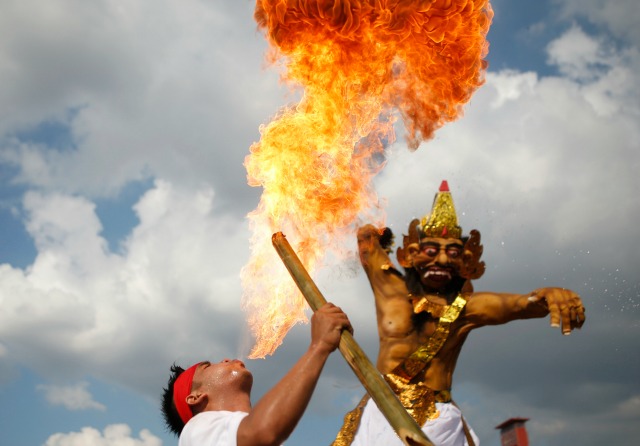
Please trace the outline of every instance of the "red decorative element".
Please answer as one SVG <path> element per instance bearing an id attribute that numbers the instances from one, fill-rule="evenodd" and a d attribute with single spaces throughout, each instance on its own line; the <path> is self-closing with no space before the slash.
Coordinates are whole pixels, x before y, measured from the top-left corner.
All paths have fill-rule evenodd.
<path id="1" fill-rule="evenodd" d="M 442 237 L 445 238 L 446 238 L 446 237 L 448 233 L 447 227 L 444 227 L 442 231 Z"/>
<path id="2" fill-rule="evenodd" d="M 443 180 L 441 183 L 439 191 L 442 192 L 450 192 L 447 180 Z"/>

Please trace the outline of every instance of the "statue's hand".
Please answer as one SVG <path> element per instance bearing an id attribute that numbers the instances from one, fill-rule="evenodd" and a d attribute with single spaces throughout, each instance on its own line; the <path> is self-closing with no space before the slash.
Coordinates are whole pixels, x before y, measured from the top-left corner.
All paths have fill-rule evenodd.
<path id="1" fill-rule="evenodd" d="M 381 234 L 383 229 L 379 229 L 371 224 L 368 224 L 359 228 L 358 227 L 357 236 L 358 242 L 370 242 L 373 240 L 378 240 Z"/>
<path id="2" fill-rule="evenodd" d="M 375 249 L 379 242 L 380 234 L 378 229 L 369 223 L 368 225 L 359 228 L 357 234 L 358 249 L 361 261 L 364 265 L 369 254 Z"/>
<path id="3" fill-rule="evenodd" d="M 552 327 L 562 327 L 562 334 L 569 335 L 572 330 L 576 328 L 580 329 L 585 321 L 585 309 L 581 300 L 577 294 L 570 290 L 562 288 L 541 288 L 532 292 L 529 301 L 541 304 L 546 304 L 550 315 L 550 323 Z"/>

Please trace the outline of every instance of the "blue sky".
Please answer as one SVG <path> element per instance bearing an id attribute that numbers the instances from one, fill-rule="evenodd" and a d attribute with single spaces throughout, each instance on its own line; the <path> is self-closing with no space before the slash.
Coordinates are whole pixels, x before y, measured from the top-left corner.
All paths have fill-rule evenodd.
<path id="1" fill-rule="evenodd" d="M 250 231 L 245 216 L 257 206 L 261 190 L 247 186 L 243 161 L 263 125 L 291 98 L 275 70 L 264 67 L 266 44 L 252 18 L 253 2 L 139 0 L 135 2 L 55 0 L 46 2 L 0 0 L 0 233 L 0 430 L 5 444 L 63 446 L 77 444 L 154 446 L 178 444 L 162 425 L 157 401 L 171 362 L 187 365 L 205 358 L 246 357 L 252 344 L 240 305 L 240 270 L 249 258 Z M 486 84 L 476 92 L 461 119 L 442 128 L 415 152 L 408 151 L 401 136 L 387 151 L 387 165 L 374 182 L 397 237 L 414 217 L 426 213 L 441 179 L 448 178 L 464 231 L 476 228 L 482 233 L 488 270 L 475 289 L 522 292 L 550 285 L 572 288 L 584 297 L 588 319 L 583 330 L 564 338 L 544 320 L 521 321 L 474 331 L 464 347 L 455 376 L 454 397 L 485 445 L 500 444 L 494 426 L 513 416 L 527 417 L 530 439 L 535 445 L 596 444 L 633 445 L 640 434 L 640 358 L 637 351 L 640 255 L 633 242 L 639 239 L 640 97 L 640 7 L 636 0 L 554 0 L 534 2 L 495 0 Z M 307 413 L 288 444 L 323 445 L 330 443 L 346 411 L 359 399 L 363 390 L 340 356 L 332 356 Z M 371 357 L 376 357 L 376 328 L 370 289 L 354 258 L 323 270 L 318 280 L 325 295 L 348 311 L 356 330 L 356 338 Z M 246 361 L 255 374 L 254 401 L 282 375 L 308 345 L 308 326 L 295 326 L 272 357 Z"/>

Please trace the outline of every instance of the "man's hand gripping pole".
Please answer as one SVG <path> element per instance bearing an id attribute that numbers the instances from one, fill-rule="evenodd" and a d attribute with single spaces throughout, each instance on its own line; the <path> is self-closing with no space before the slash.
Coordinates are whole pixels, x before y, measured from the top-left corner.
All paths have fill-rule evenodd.
<path id="1" fill-rule="evenodd" d="M 415 421 L 407 412 L 382 376 L 347 330 L 342 330 L 339 349 L 345 359 L 389 423 L 406 446 L 434 446 Z M 283 234 L 279 232 L 272 235 L 272 242 L 277 252 L 303 295 L 314 312 L 327 302 L 302 264 Z"/>

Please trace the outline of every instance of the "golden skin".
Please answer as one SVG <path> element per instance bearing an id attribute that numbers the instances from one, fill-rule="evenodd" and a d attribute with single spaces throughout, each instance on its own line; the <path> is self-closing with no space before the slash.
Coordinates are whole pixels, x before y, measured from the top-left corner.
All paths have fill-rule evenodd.
<path id="1" fill-rule="evenodd" d="M 393 266 L 387 254 L 380 246 L 378 229 L 370 225 L 359 229 L 357 236 L 360 260 L 367 275 L 374 293 L 380 345 L 377 363 L 377 367 L 383 374 L 390 371 L 416 349 L 419 344 L 417 334 L 412 322 L 413 308 L 408 296 L 408 292 L 403 278 L 398 275 L 393 269 L 383 270 L 384 266 Z"/>
<path id="2" fill-rule="evenodd" d="M 450 390 L 458 356 L 466 338 L 471 330 L 482 326 L 503 324 L 513 320 L 543 317 L 550 313 L 551 326 L 562 327 L 563 334 L 569 334 L 572 329 L 581 327 L 584 322 L 584 308 L 578 294 L 562 288 L 542 288 L 526 294 L 476 292 L 466 296 L 467 304 L 458 318 L 451 326 L 449 336 L 440 350 L 425 368 L 425 384 L 435 390 Z M 379 244 L 380 231 L 371 224 L 359 229 L 357 236 L 360 259 L 374 292 L 380 344 L 377 366 L 382 373 L 389 373 L 429 338 L 436 329 L 438 319 L 426 313 L 422 313 L 424 321 L 417 326 L 412 322 L 413 306 L 404 279 L 394 267 L 387 253 Z M 422 238 L 419 245 L 415 244 L 408 247 L 408 254 L 420 277 L 426 297 L 429 301 L 439 305 L 449 305 L 456 296 L 446 292 L 448 287 L 457 275 L 466 257 L 466 253 L 457 249 L 463 245 L 460 239 Z"/>

